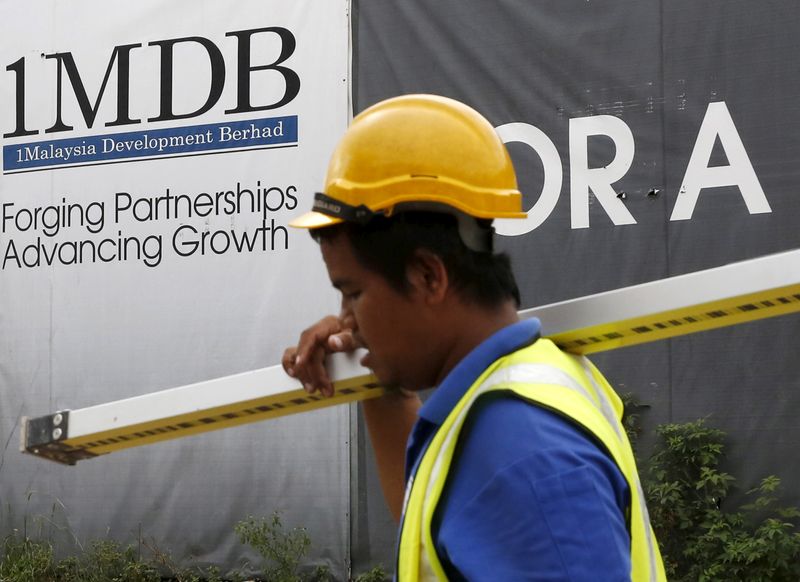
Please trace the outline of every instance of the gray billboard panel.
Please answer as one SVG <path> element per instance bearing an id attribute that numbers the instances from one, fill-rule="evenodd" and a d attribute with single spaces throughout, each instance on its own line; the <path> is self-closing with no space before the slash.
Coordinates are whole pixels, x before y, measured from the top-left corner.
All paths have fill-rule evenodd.
<path id="1" fill-rule="evenodd" d="M 356 111 L 393 95 L 415 92 L 439 93 L 462 100 L 484 113 L 497 128 L 512 123 L 533 126 L 555 146 L 557 160 L 537 141 L 509 143 L 527 206 L 544 212 L 545 220 L 530 232 L 501 238 L 500 245 L 512 255 L 526 308 L 800 247 L 800 199 L 797 192 L 800 150 L 800 76 L 794 60 L 800 52 L 800 4 L 787 0 L 752 3 L 745 0 L 703 2 L 646 0 L 598 2 L 592 0 L 471 2 L 453 0 L 392 2 L 377 0 L 359 3 Z M 601 354 L 593 358 L 622 392 L 634 392 L 649 407 L 644 414 L 646 428 L 704 417 L 730 434 L 728 469 L 738 477 L 740 490 L 747 490 L 769 473 L 782 477 L 788 503 L 800 503 L 800 466 L 786 462 L 800 444 L 800 361 L 795 356 L 800 315 L 789 316 Z M 555 196 L 545 183 L 560 178 L 561 186 Z"/>

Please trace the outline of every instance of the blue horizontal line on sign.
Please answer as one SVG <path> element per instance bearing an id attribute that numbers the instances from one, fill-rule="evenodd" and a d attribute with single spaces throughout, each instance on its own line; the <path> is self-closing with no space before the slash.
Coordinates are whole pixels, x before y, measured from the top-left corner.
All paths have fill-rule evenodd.
<path id="1" fill-rule="evenodd" d="M 41 169 L 117 163 L 124 161 L 134 161 L 138 158 L 157 159 L 165 157 L 182 157 L 234 150 L 271 148 L 296 144 L 298 140 L 298 116 L 279 117 L 161 129 L 15 144 L 3 146 L 3 173 L 15 173 Z"/>
<path id="2" fill-rule="evenodd" d="M 213 155 L 236 153 L 248 151 L 257 151 L 269 149 L 278 149 L 298 147 L 297 142 L 292 144 L 245 148 L 230 149 L 206 152 L 197 152 L 154 157 L 117 160 L 102 161 L 91 163 L 87 163 L 64 165 L 52 167 L 35 168 L 23 170 L 9 171 L 2 172 L 4 174 L 16 174 L 67 169 L 78 168 L 103 165 L 150 161 L 191 157 Z"/>

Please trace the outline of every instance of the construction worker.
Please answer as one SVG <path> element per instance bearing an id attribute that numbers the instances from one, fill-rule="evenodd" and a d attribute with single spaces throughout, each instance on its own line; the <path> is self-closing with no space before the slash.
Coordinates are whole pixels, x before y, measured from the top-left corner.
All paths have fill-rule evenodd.
<path id="1" fill-rule="evenodd" d="M 442 96 L 412 95 L 382 101 L 356 117 L 332 155 L 323 192 L 316 194 L 313 210 L 293 220 L 292 226 L 309 229 L 319 243 L 331 282 L 342 294 L 342 312 L 313 324 L 283 356 L 285 371 L 302 381 L 307 391 L 332 395 L 333 388 L 323 366 L 326 353 L 367 348 L 363 362 L 389 390 L 385 397 L 363 402 L 364 415 L 375 451 L 382 490 L 399 523 L 397 580 L 664 580 L 663 564 L 650 526 L 631 449 L 620 421 L 622 404 L 601 374 L 584 358 L 566 354 L 540 335 L 538 320 L 518 321 L 519 295 L 507 255 L 493 253 L 493 218 L 524 218 L 511 159 L 490 123 L 470 107 Z M 416 393 L 424 388 L 436 388 L 423 405 Z"/>

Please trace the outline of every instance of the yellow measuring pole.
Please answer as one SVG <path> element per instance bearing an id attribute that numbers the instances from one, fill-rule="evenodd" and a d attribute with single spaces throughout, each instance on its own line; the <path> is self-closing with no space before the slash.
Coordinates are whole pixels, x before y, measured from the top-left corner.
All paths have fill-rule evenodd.
<path id="1" fill-rule="evenodd" d="M 279 365 L 81 409 L 60 411 L 45 416 L 22 419 L 21 451 L 66 464 L 127 448 L 378 396 L 383 393 L 372 373 L 358 364 L 362 352 L 349 355 L 336 354 L 329 358 L 328 367 L 337 393 L 331 398 L 306 394 L 297 381 L 287 376 Z M 800 311 L 800 250 L 796 250 L 521 311 L 520 318 L 538 317 L 541 321 L 543 332 L 566 351 L 589 354 Z"/>
<path id="2" fill-rule="evenodd" d="M 798 250 L 634 286 L 558 303 L 521 312 L 522 317 L 540 317 L 544 332 L 563 349 L 572 353 L 589 354 L 767 318 L 800 311 L 800 250 Z"/>

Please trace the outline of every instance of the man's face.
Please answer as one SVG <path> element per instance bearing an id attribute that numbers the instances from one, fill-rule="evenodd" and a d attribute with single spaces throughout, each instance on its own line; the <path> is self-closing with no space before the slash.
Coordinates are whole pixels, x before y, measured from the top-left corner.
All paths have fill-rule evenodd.
<path id="1" fill-rule="evenodd" d="M 355 338 L 369 350 L 369 354 L 362 360 L 362 364 L 372 369 L 382 384 L 415 390 L 430 387 L 437 374 L 433 373 L 435 367 L 434 334 L 424 322 L 430 321 L 421 293 L 412 287 L 407 294 L 398 292 L 380 275 L 362 266 L 356 257 L 347 234 L 341 233 L 322 240 L 321 249 L 331 282 L 342 294 L 342 318 L 347 318 L 352 322 Z"/>

